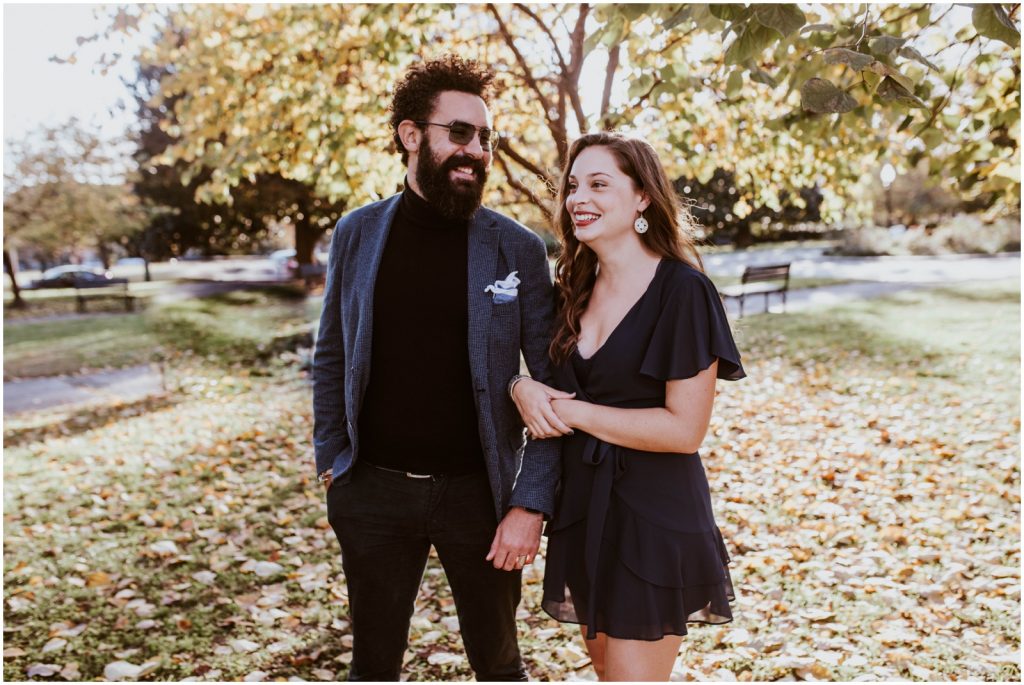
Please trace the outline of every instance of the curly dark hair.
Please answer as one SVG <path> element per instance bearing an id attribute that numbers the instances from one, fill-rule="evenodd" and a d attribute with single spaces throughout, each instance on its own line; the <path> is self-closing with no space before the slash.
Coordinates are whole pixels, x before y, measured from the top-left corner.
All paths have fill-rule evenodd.
<path id="1" fill-rule="evenodd" d="M 444 91 L 459 91 L 479 96 L 485 103 L 489 101 L 494 74 L 491 70 L 475 60 L 465 59 L 453 54 L 447 54 L 439 58 L 412 66 L 396 86 L 393 99 L 389 109 L 391 113 L 390 122 L 396 147 L 401 154 L 403 163 L 408 163 L 408 153 L 399 137 L 398 126 L 403 120 L 423 121 L 430 117 L 436 105 L 438 95 Z"/>

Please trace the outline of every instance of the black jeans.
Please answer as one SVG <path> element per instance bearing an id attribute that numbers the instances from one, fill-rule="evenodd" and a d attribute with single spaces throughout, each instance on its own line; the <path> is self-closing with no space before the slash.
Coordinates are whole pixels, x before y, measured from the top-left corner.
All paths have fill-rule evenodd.
<path id="1" fill-rule="evenodd" d="M 327 493 L 328 518 L 340 544 L 348 590 L 354 645 L 349 680 L 397 681 L 408 642 L 409 624 L 431 546 L 435 547 L 452 589 L 466 654 L 478 681 L 527 681 L 517 642 L 516 611 L 521 596 L 521 573 L 495 569 L 486 559 L 497 526 L 490 487 L 485 471 L 468 475 L 413 478 L 360 462 L 347 483 L 335 482 Z"/>

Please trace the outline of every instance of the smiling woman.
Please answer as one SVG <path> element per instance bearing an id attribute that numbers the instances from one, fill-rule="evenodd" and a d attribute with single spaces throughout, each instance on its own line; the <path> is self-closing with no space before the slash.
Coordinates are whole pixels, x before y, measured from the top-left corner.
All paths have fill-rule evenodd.
<path id="1" fill-rule="evenodd" d="M 564 434 L 560 496 L 549 526 L 543 608 L 557 620 L 580 624 L 597 675 L 603 680 L 667 680 L 689 623 L 724 623 L 732 620 L 733 589 L 725 543 L 713 517 L 709 486 L 698 453 L 710 421 L 717 379 L 738 380 L 745 376 L 719 295 L 703 270 L 688 230 L 689 222 L 652 147 L 643 140 L 601 132 L 580 137 L 571 147 L 559 194 L 560 206 L 556 221 L 563 247 L 556 269 L 559 304 L 559 326 L 550 348 L 557 390 L 528 379 L 519 382 L 511 391 L 534 438 Z"/>

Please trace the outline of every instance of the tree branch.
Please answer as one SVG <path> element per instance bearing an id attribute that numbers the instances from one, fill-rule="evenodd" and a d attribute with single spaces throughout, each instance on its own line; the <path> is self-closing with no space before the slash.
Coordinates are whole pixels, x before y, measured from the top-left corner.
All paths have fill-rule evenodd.
<path id="1" fill-rule="evenodd" d="M 581 4 L 575 27 L 570 37 L 570 62 L 569 69 L 566 75 L 567 85 L 566 89 L 581 131 L 586 131 L 587 123 L 579 95 L 579 88 L 578 84 L 584 60 L 583 51 L 585 40 L 585 24 L 590 8 L 589 4 Z"/>
<path id="2" fill-rule="evenodd" d="M 494 4 L 489 3 L 487 7 L 495 18 L 504 41 L 512 51 L 522 71 L 521 75 L 527 84 L 537 95 L 546 114 L 551 110 L 551 104 L 540 88 L 533 74 L 524 57 L 515 44 L 514 40 Z"/>
<path id="3" fill-rule="evenodd" d="M 869 10 L 869 6 L 865 3 L 864 18 L 862 28 L 861 35 L 855 44 L 856 47 L 859 47 L 864 40 L 866 35 L 867 25 L 868 21 L 870 17 Z"/>
<path id="4" fill-rule="evenodd" d="M 897 24 L 906 18 L 915 14 L 921 10 L 923 6 L 919 6 L 915 8 L 910 9 L 891 19 L 885 18 L 884 14 L 885 10 L 896 6 L 890 6 L 888 7 L 884 7 L 879 18 L 888 24 Z"/>
<path id="5" fill-rule="evenodd" d="M 532 174 L 542 179 L 547 186 L 553 187 L 553 179 L 539 167 L 525 158 L 511 147 L 506 141 L 503 141 L 499 149 L 503 153 L 509 157 L 518 164 Z"/>
<path id="6" fill-rule="evenodd" d="M 551 42 L 555 55 L 563 72 L 568 71 L 568 66 L 566 65 L 564 57 L 553 34 L 548 26 L 541 20 L 539 16 L 530 9 L 527 5 L 517 2 L 514 6 L 533 20 L 548 37 Z"/>
<path id="7" fill-rule="evenodd" d="M 529 188 L 519 180 L 513 176 L 511 171 L 500 149 L 495 158 L 504 172 L 510 186 L 528 198 L 531 203 L 540 209 L 550 223 L 553 218 L 553 211 L 548 205 Z"/>
<path id="8" fill-rule="evenodd" d="M 951 99 L 956 85 L 957 79 L 965 57 L 970 51 L 972 45 L 980 38 L 980 34 L 976 34 L 968 43 L 964 51 L 959 60 L 956 68 L 951 79 L 947 93 L 941 102 L 932 110 L 931 115 L 926 123 L 917 131 L 916 135 L 919 136 L 932 125 L 940 112 L 947 106 Z"/>
<path id="9" fill-rule="evenodd" d="M 621 43 L 615 46 L 609 53 L 604 85 L 600 109 L 600 118 L 606 128 L 608 123 L 607 116 L 610 104 L 610 99 L 615 73 L 619 67 L 621 48 Z"/>

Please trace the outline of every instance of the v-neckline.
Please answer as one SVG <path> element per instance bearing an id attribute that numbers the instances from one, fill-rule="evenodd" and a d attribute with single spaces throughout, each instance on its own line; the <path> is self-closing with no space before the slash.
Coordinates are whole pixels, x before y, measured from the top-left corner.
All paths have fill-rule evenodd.
<path id="1" fill-rule="evenodd" d="M 579 358 L 585 362 L 590 362 L 607 346 L 609 342 L 623 324 L 640 305 L 649 293 L 661 270 L 664 264 L 667 260 L 663 258 L 659 261 L 654 274 L 644 291 L 622 317 L 598 348 L 588 357 L 584 357 L 579 350 L 578 345 L 574 348 L 574 352 Z"/>

